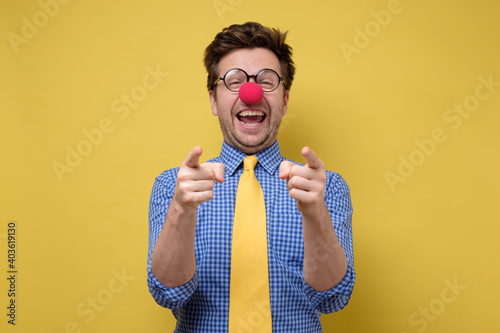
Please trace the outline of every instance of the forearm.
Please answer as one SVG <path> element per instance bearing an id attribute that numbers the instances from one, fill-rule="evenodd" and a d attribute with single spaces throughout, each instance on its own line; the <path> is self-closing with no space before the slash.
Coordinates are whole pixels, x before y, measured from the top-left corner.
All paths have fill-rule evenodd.
<path id="1" fill-rule="evenodd" d="M 151 269 L 156 278 L 165 286 L 169 288 L 173 288 L 188 283 L 194 275 L 196 270 L 195 247 L 196 209 L 191 209 L 187 210 L 183 209 L 173 201 L 172 202 L 167 213 L 165 223 L 154 248 L 151 259 Z"/>
<path id="2" fill-rule="evenodd" d="M 308 285 L 318 291 L 323 291 L 331 289 L 341 281 L 347 272 L 347 259 L 344 251 L 335 233 L 327 207 L 323 205 L 320 209 L 316 210 L 311 214 L 303 214 L 304 257 L 304 267 L 303 269 L 304 277 Z"/>

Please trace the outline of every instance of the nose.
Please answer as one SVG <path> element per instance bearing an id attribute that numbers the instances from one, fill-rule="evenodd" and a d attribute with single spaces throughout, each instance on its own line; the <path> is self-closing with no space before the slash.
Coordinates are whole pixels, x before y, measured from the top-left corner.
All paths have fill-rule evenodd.
<path id="1" fill-rule="evenodd" d="M 260 86 L 260 85 L 254 82 L 246 82 L 240 87 L 239 92 L 239 96 L 242 102 L 249 105 L 256 105 L 260 103 L 263 97 L 263 90 Z"/>

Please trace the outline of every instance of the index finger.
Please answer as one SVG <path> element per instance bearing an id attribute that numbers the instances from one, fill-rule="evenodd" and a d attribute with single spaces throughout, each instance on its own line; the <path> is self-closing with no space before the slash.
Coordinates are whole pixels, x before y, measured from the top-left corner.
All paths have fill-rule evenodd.
<path id="1" fill-rule="evenodd" d="M 196 168 L 200 167 L 199 159 L 203 152 L 202 148 L 199 146 L 195 146 L 193 150 L 189 153 L 185 160 L 184 159 L 183 165 L 190 168 Z"/>
<path id="2" fill-rule="evenodd" d="M 304 157 L 306 161 L 307 167 L 314 169 L 318 169 L 322 167 L 323 165 L 322 161 L 319 158 L 310 148 L 306 146 L 306 147 L 303 148 L 301 152 Z"/>

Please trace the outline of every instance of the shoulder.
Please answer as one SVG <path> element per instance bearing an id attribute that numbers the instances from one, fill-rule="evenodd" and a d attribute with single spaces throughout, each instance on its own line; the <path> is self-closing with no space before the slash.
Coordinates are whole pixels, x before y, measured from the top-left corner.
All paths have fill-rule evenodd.
<path id="1" fill-rule="evenodd" d="M 339 173 L 332 171 L 327 170 L 326 173 L 327 178 L 326 183 L 326 187 L 325 192 L 326 190 L 326 195 L 338 193 L 343 193 L 350 192 L 350 189 L 345 180 Z"/>
<path id="2" fill-rule="evenodd" d="M 165 188 L 165 189 L 173 191 L 175 187 L 178 171 L 179 171 L 179 167 L 168 169 L 159 174 L 155 179 L 154 187 L 157 188 Z"/>
<path id="3" fill-rule="evenodd" d="M 210 159 L 205 162 L 209 163 L 222 163 L 221 157 L 219 156 L 217 157 L 215 157 Z"/>
<path id="4" fill-rule="evenodd" d="M 175 168 L 168 169 L 164 171 L 159 175 L 156 178 L 157 181 L 163 182 L 167 182 L 171 179 L 173 178 L 175 179 L 179 170 L 179 167 L 175 167 Z"/>

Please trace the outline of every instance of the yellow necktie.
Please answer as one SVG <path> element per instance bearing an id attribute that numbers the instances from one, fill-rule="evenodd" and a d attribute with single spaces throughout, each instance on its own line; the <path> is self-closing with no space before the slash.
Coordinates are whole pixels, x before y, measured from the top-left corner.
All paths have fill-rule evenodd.
<path id="1" fill-rule="evenodd" d="M 231 261 L 230 296 L 229 321 L 229 333 L 251 332 L 256 333 L 272 333 L 272 324 L 270 304 L 268 262 L 266 219 L 266 213 L 263 193 L 259 183 L 255 176 L 254 169 L 258 159 L 254 156 L 247 156 L 244 160 L 244 170 L 240 178 L 237 192 L 233 226 Z"/>

